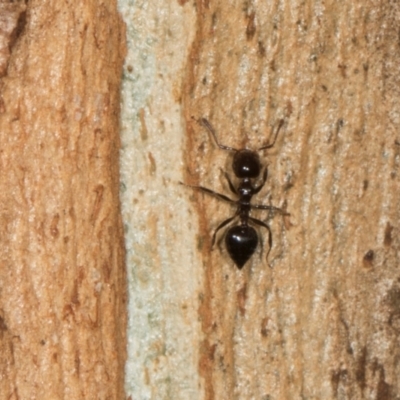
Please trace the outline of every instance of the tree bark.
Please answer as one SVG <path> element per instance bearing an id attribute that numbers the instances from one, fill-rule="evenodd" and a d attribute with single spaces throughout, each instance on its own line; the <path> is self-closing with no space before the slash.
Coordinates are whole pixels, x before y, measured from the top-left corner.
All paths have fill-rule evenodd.
<path id="1" fill-rule="evenodd" d="M 205 259 L 204 301 L 200 312 L 206 339 L 201 352 L 200 372 L 205 380 L 207 399 L 323 399 L 394 399 L 400 394 L 399 333 L 400 312 L 399 257 L 399 170 L 400 150 L 398 129 L 400 112 L 398 63 L 400 58 L 398 42 L 399 8 L 397 4 L 369 1 L 344 4 L 336 2 L 252 2 L 248 3 L 198 2 L 198 22 L 185 89 L 184 100 L 189 139 L 186 161 L 190 173 L 186 181 L 228 193 L 227 185 L 212 178 L 218 173 L 217 163 L 233 177 L 229 160 L 225 167 L 220 158 L 230 156 L 217 148 L 204 129 L 191 121 L 191 117 L 207 117 L 215 127 L 220 142 L 227 146 L 257 148 L 270 141 L 280 119 L 285 119 L 284 127 L 273 149 L 261 155 L 269 170 L 267 188 L 253 201 L 285 208 L 291 215 L 288 220 L 276 215 L 269 223 L 273 232 L 273 244 L 269 258 L 272 269 L 268 268 L 265 258 L 269 243 L 264 238 L 264 256 L 254 258 L 241 272 L 236 270 L 227 256 L 204 246 L 201 256 Z M 197 196 L 201 233 L 207 245 L 215 226 L 234 212 L 208 196 Z M 194 174 L 203 166 L 203 174 Z"/>
<path id="2" fill-rule="evenodd" d="M 147 62 L 133 86 L 145 83 L 146 95 L 138 108 L 135 144 L 138 179 L 124 182 L 132 193 L 125 200 L 135 205 L 131 227 L 144 227 L 132 240 L 133 311 L 140 308 L 152 344 L 141 340 L 145 334 L 132 329 L 132 338 L 143 346 L 130 352 L 146 372 L 131 385 L 132 398 L 146 398 L 142 393 L 158 393 L 149 398 L 186 398 L 182 382 L 193 388 L 193 399 L 395 399 L 400 392 L 399 341 L 400 307 L 399 260 L 400 136 L 398 132 L 400 110 L 398 65 L 400 57 L 398 42 L 399 5 L 393 2 L 359 1 L 344 4 L 340 2 L 200 1 L 193 3 L 179 2 L 186 13 L 195 12 L 195 20 L 184 16 L 177 27 L 178 4 L 167 3 L 173 12 L 136 9 L 147 30 L 136 43 L 144 43 L 150 30 L 157 39 L 146 47 Z M 274 241 L 267 265 L 267 230 L 259 229 L 264 243 L 240 272 L 227 254 L 223 242 L 211 252 L 211 237 L 218 224 L 234 214 L 234 208 L 210 196 L 178 185 L 180 167 L 175 144 L 180 136 L 174 113 L 179 104 L 182 111 L 186 142 L 181 150 L 185 183 L 204 186 L 233 197 L 220 167 L 234 179 L 229 152 L 219 149 L 207 131 L 193 119 L 206 117 L 215 128 L 219 141 L 228 147 L 257 149 L 268 143 L 281 118 L 285 122 L 273 149 L 259 154 L 264 165 L 268 165 L 269 175 L 265 188 L 252 200 L 256 203 L 285 208 L 291 215 L 288 219 L 256 211 L 252 215 L 270 224 Z M 197 354 L 198 384 L 182 379 Z M 184 341 L 192 344 L 179 353 L 175 344 Z M 172 366 L 160 379 L 161 366 Z M 192 289 L 192 296 L 184 293 L 188 286 Z M 137 310 L 134 321 L 142 321 Z M 151 358 L 144 355 L 157 348 Z M 178 28 L 187 33 L 179 37 Z"/>
<path id="3" fill-rule="evenodd" d="M 9 14 L 16 27 L 2 37 L 10 51 L 7 59 L 1 84 L 0 150 L 0 399 L 124 399 L 124 368 L 126 349 L 126 301 L 123 234 L 119 202 L 119 96 L 120 76 L 125 50 L 125 31 L 114 2 L 69 2 L 29 1 L 17 16 Z"/>

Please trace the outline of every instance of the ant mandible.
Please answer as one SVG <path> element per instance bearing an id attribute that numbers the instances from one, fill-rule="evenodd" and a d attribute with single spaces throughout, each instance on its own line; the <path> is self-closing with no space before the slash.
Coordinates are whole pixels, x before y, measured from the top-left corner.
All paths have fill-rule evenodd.
<path id="1" fill-rule="evenodd" d="M 220 144 L 218 140 L 214 129 L 206 118 L 201 118 L 197 121 L 202 124 L 212 135 L 217 145 L 221 149 L 235 152 L 233 159 L 232 166 L 235 176 L 241 180 L 236 188 L 226 172 L 224 173 L 231 191 L 238 196 L 238 200 L 234 200 L 224 195 L 202 186 L 187 185 L 180 182 L 182 184 L 207 193 L 229 203 L 237 205 L 237 209 L 234 215 L 221 223 L 214 232 L 212 239 L 212 248 L 214 245 L 218 231 L 230 223 L 238 216 L 241 224 L 235 225 L 228 229 L 225 235 L 225 242 L 227 250 L 231 258 L 239 269 L 242 269 L 244 265 L 254 253 L 258 244 L 258 236 L 256 230 L 248 224 L 251 223 L 266 228 L 268 232 L 268 237 L 269 249 L 267 255 L 267 263 L 272 244 L 272 233 L 270 227 L 264 222 L 250 216 L 251 209 L 262 210 L 267 210 L 277 212 L 284 216 L 289 216 L 290 214 L 277 207 L 258 204 L 251 204 L 251 200 L 254 195 L 260 192 L 266 182 L 268 174 L 268 167 L 264 168 L 261 183 L 257 186 L 253 186 L 252 179 L 258 178 L 261 172 L 261 164 L 259 156 L 256 152 L 248 149 L 238 149 Z M 273 147 L 284 121 L 280 120 L 273 142 L 259 148 L 258 151 L 269 149 Z"/>

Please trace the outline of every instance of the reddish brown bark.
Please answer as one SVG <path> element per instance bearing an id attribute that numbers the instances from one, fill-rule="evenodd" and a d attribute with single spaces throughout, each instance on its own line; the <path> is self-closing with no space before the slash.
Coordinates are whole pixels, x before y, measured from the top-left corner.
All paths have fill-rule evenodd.
<path id="1" fill-rule="evenodd" d="M 125 351 L 126 301 L 123 234 L 120 214 L 118 157 L 119 145 L 119 89 L 122 64 L 125 52 L 124 27 L 116 8 L 116 2 L 42 2 L 32 1 L 27 4 L 25 23 L 11 49 L 11 55 L 2 81 L 0 127 L 0 398 L 9 399 L 122 399 L 123 393 Z"/>

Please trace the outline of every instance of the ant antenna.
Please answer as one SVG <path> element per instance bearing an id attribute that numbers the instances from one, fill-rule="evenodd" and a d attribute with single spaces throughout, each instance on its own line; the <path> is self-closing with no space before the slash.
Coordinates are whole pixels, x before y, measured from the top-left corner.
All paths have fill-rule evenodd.
<path id="1" fill-rule="evenodd" d="M 234 148 L 220 144 L 217 138 L 215 130 L 206 118 L 201 118 L 197 120 L 197 119 L 193 117 L 191 118 L 202 125 L 211 133 L 218 147 L 224 150 L 234 151 L 237 152 L 238 150 Z"/>
<path id="2" fill-rule="evenodd" d="M 276 141 L 278 134 L 280 130 L 283 125 L 284 121 L 282 118 L 279 123 L 279 125 L 273 141 L 271 144 L 268 144 L 259 148 L 258 150 L 260 151 L 261 150 L 268 149 L 273 147 Z"/>

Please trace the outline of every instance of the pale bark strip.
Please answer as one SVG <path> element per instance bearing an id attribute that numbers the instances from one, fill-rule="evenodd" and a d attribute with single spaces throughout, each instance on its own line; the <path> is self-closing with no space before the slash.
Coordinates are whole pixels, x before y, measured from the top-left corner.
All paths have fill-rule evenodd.
<path id="1" fill-rule="evenodd" d="M 114 2 L 29 1 L 26 11 L 26 22 L 13 48 L 6 75 L 2 81 L 2 112 L 0 121 L 0 399 L 120 399 L 124 397 L 123 387 L 125 354 L 126 302 L 123 233 L 120 215 L 118 158 L 119 144 L 119 84 L 125 48 L 124 28 Z"/>
<path id="2" fill-rule="evenodd" d="M 200 318 L 206 339 L 199 347 L 201 375 L 205 378 L 206 399 L 394 399 L 400 392 L 400 275 L 399 271 L 400 169 L 400 90 L 398 26 L 400 22 L 399 4 L 373 1 L 344 2 L 284 1 L 197 1 L 198 23 L 183 96 L 189 141 L 185 159 L 189 172 L 185 181 L 229 193 L 224 177 L 217 179 L 220 166 L 232 173 L 228 153 L 217 148 L 204 128 L 195 123 L 191 117 L 207 117 L 214 126 L 221 143 L 228 146 L 257 148 L 268 142 L 272 128 L 284 117 L 285 125 L 275 147 L 263 157 L 271 172 L 265 189 L 257 198 L 258 203 L 286 206 L 291 215 L 289 224 L 277 215 L 270 223 L 275 238 L 269 260 L 274 269 L 269 269 L 265 259 L 255 255 L 242 272 L 237 271 L 224 250 L 211 252 L 209 246 L 213 229 L 234 212 L 230 207 L 209 196 L 196 194 L 203 246 L 199 257 L 203 257 L 205 276 Z"/>
<path id="3" fill-rule="evenodd" d="M 180 4 L 175 0 L 155 1 L 120 1 L 121 13 L 127 25 L 127 38 L 128 50 L 124 70 L 123 87 L 121 149 L 121 196 L 125 230 L 129 284 L 128 360 L 126 370 L 126 392 L 133 400 L 160 399 L 193 400 L 202 398 L 202 380 L 197 373 L 199 358 L 198 346 L 202 337 L 198 315 L 199 292 L 202 287 L 201 279 L 203 272 L 196 248 L 197 219 L 193 205 L 187 202 L 189 192 L 181 185 L 183 160 L 182 154 L 185 132 L 182 120 L 181 88 L 194 33 L 196 13 L 192 3 Z"/>

